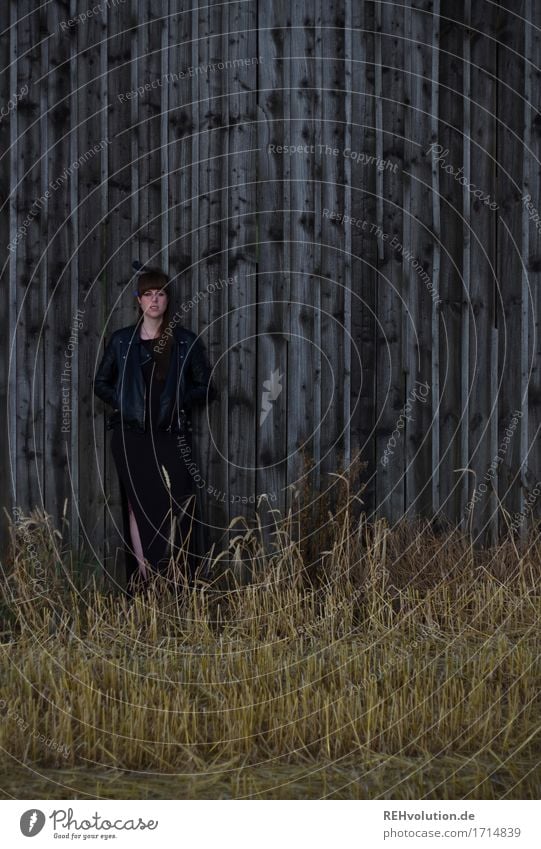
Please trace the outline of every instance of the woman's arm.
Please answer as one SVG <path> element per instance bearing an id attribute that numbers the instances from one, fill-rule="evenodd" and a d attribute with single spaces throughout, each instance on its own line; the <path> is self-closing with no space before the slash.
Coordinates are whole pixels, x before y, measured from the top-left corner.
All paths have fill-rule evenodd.
<path id="1" fill-rule="evenodd" d="M 105 349 L 104 354 L 96 375 L 94 383 L 94 393 L 104 402 L 116 408 L 117 404 L 116 389 L 115 390 L 117 373 L 116 354 L 112 337 Z"/>
<path id="2" fill-rule="evenodd" d="M 192 344 L 190 354 L 187 387 L 186 393 L 183 400 L 183 404 L 189 407 L 195 404 L 203 403 L 208 399 L 209 404 L 219 396 L 211 379 L 211 369 L 209 364 L 202 343 L 197 337 Z"/>

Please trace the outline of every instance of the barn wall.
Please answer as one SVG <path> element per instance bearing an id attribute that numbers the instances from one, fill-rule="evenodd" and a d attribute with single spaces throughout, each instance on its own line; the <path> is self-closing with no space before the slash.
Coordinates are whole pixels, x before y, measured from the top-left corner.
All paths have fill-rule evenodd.
<path id="1" fill-rule="evenodd" d="M 12 0 L 2 6 L 0 147 L 2 284 L 0 393 L 3 415 L 1 503 L 4 508 L 43 506 L 58 524 L 65 510 L 74 543 L 90 546 L 111 571 L 116 567 L 120 502 L 102 404 L 93 396 L 91 381 L 110 332 L 135 320 L 131 263 L 134 258 L 165 266 L 174 279 L 177 306 L 186 305 L 184 324 L 202 334 L 221 399 L 195 423 L 200 500 L 207 541 L 224 541 L 227 524 L 236 514 L 251 516 L 258 493 L 269 493 L 269 506 L 287 510 L 301 470 L 300 448 L 316 461 L 312 482 L 324 490 L 341 460 L 363 452 L 366 512 L 395 521 L 404 515 L 434 517 L 470 528 L 482 541 L 494 541 L 507 513 L 524 515 L 521 532 L 539 515 L 541 392 L 539 329 L 541 268 L 539 206 L 541 9 L 533 0 L 409 0 L 392 4 L 358 0 L 260 0 L 220 3 L 143 0 L 106 0 L 86 12 L 76 2 Z M 469 510 L 476 483 L 482 485 L 477 504 Z"/>

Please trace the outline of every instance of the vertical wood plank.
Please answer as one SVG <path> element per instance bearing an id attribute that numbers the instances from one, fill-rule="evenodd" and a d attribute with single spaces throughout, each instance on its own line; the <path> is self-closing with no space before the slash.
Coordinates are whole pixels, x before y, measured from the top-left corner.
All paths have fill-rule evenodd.
<path id="1" fill-rule="evenodd" d="M 528 453 L 526 470 L 527 498 L 531 505 L 532 522 L 538 522 L 541 517 L 541 498 L 534 496 L 535 486 L 541 482 L 541 353 L 541 227 L 530 215 L 530 210 L 541 210 L 541 120 L 539 116 L 541 112 L 541 7 L 531 0 L 527 0 L 525 16 L 525 125 L 528 129 L 528 134 L 525 138 L 524 156 L 528 159 L 527 174 L 529 183 L 524 185 L 524 212 L 527 216 L 527 223 L 522 225 L 528 229 L 527 253 L 522 254 L 527 265 L 528 287 L 528 301 L 531 305 L 528 333 L 528 431 L 526 443 Z M 530 151 L 527 142 L 528 135 Z"/>
<path id="2" fill-rule="evenodd" d="M 349 425 L 352 455 L 359 449 L 363 463 L 367 464 L 361 478 L 365 486 L 362 493 L 363 509 L 371 517 L 376 507 L 375 421 L 376 369 L 376 303 L 377 241 L 363 230 L 362 221 L 376 223 L 376 194 L 381 207 L 381 221 L 383 214 L 383 169 L 352 164 L 350 171 L 351 196 L 349 212 L 354 223 L 346 227 L 346 241 L 351 247 L 351 421 Z M 355 6 L 346 4 L 351 16 L 351 118 L 346 118 L 351 125 L 350 145 L 352 149 L 368 156 L 382 155 L 376 153 L 376 137 L 383 150 L 381 66 L 381 35 L 375 34 L 375 8 L 381 10 L 381 3 L 366 2 Z M 378 61 L 374 66 L 377 41 Z M 378 94 L 375 98 L 376 85 Z"/>
<path id="3" fill-rule="evenodd" d="M 433 282 L 433 253 L 431 185 L 431 156 L 428 152 L 431 135 L 431 87 L 426 81 L 430 79 L 432 64 L 432 2 L 428 0 L 412 0 L 406 13 L 408 42 L 406 55 L 405 96 L 408 107 L 405 114 L 406 158 L 404 177 L 404 227 L 402 260 L 406 303 L 404 316 L 405 324 L 404 355 L 407 366 L 405 392 L 408 417 L 404 425 L 406 476 L 406 516 L 432 516 L 432 413 L 435 408 L 432 381 L 432 345 L 431 335 L 433 308 L 431 293 Z"/>
<path id="4" fill-rule="evenodd" d="M 528 258 L 530 250 L 530 238 L 528 212 L 523 199 L 529 194 L 531 166 L 532 123 L 531 104 L 532 95 L 531 88 L 532 78 L 529 58 L 532 52 L 531 35 L 532 5 L 530 0 L 524 0 L 524 49 L 524 98 L 523 111 L 524 119 L 524 139 L 521 195 L 522 207 L 522 215 L 521 230 L 522 234 L 521 253 L 521 334 L 520 357 L 520 393 L 521 407 L 519 456 L 520 456 L 521 507 L 524 512 L 525 498 L 531 486 L 529 471 L 529 446 L 528 442 L 529 432 L 529 399 L 528 388 L 531 364 L 529 359 L 530 341 L 529 337 L 531 316 L 528 270 Z M 521 530 L 521 539 L 525 540 L 530 522 L 528 517 Z"/>
<path id="5" fill-rule="evenodd" d="M 224 113 L 228 131 L 228 155 L 223 172 L 228 182 L 227 231 L 227 280 L 233 281 L 219 291 L 225 292 L 229 309 L 229 402 L 228 443 L 231 461 L 229 477 L 230 518 L 240 515 L 252 517 L 257 506 L 256 446 L 259 433 L 259 393 L 256 358 L 258 343 L 256 297 L 256 185 L 254 181 L 257 137 L 254 123 L 257 113 L 258 66 L 257 61 L 257 19 L 255 2 L 232 2 L 227 6 L 226 31 L 227 43 L 222 56 L 231 64 L 222 74 L 227 95 Z M 214 300 L 217 294 L 211 294 L 209 299 Z"/>
<path id="6" fill-rule="evenodd" d="M 49 61 L 48 83 L 49 97 L 47 150 L 50 193 L 46 210 L 47 278 L 46 311 L 43 343 L 45 364 L 44 379 L 47 390 L 45 397 L 45 460 L 47 471 L 44 487 L 45 502 L 48 511 L 60 522 L 66 499 L 71 499 L 68 468 L 72 453 L 72 425 L 76 410 L 73 405 L 77 371 L 73 371 L 68 349 L 72 311 L 72 283 L 70 267 L 74 230 L 70 223 L 70 195 L 73 180 L 77 179 L 74 155 L 74 143 L 71 137 L 73 127 L 70 115 L 70 99 L 73 88 L 70 78 L 70 60 L 73 42 L 77 40 L 76 30 L 70 27 L 64 32 L 62 26 L 69 14 L 69 7 L 54 3 L 47 6 L 47 17 Z M 67 424 L 68 432 L 62 430 Z"/>
<path id="7" fill-rule="evenodd" d="M 107 134 L 108 89 L 107 48 L 107 16 L 104 8 L 99 15 L 93 16 L 77 30 L 78 121 L 77 126 L 79 152 L 84 156 L 96 146 L 102 145 L 101 151 L 89 157 L 79 175 L 79 224 L 80 240 L 77 256 L 79 299 L 79 313 L 73 327 L 77 340 L 79 356 L 79 472 L 84 494 L 78 501 L 81 531 L 85 543 L 100 564 L 104 560 L 104 515 L 101 488 L 101 472 L 107 459 L 102 406 L 94 396 L 92 375 L 100 356 L 102 324 L 106 308 L 104 277 L 105 245 L 107 234 L 106 220 L 108 211 L 107 182 L 108 141 Z"/>
<path id="8" fill-rule="evenodd" d="M 439 351 L 440 373 L 440 449 L 441 462 L 440 485 L 440 521 L 447 526 L 460 521 L 462 479 L 463 475 L 455 470 L 463 467 L 461 455 L 461 324 L 463 293 L 462 268 L 463 242 L 463 186 L 446 169 L 447 164 L 454 163 L 457 170 L 464 169 L 464 155 L 463 128 L 465 110 L 469 109 L 466 90 L 469 68 L 462 54 L 469 45 L 469 36 L 465 26 L 464 1 L 442 0 L 440 28 L 441 49 L 440 54 L 439 118 L 438 135 L 432 141 L 436 146 L 433 150 L 433 168 L 438 168 L 441 197 L 440 222 L 442 244 L 440 267 L 440 344 Z"/>
<path id="9" fill-rule="evenodd" d="M 7 377 L 7 407 L 8 425 L 7 430 L 10 478 L 9 483 L 12 506 L 19 506 L 19 492 L 17 486 L 17 396 L 16 392 L 17 360 L 17 259 L 18 249 L 16 240 L 18 227 L 17 214 L 17 159 L 18 117 L 16 108 L 10 113 L 9 120 L 9 251 L 9 267 L 8 282 L 9 286 L 8 305 L 9 335 L 9 361 Z M 18 48 L 17 35 L 17 6 L 15 0 L 10 0 L 9 81 L 10 94 L 17 92 L 17 56 Z"/>
<path id="10" fill-rule="evenodd" d="M 288 482 L 298 485 L 302 471 L 298 452 L 303 449 L 313 460 L 315 467 L 313 473 L 308 474 L 308 481 L 318 491 L 320 483 L 320 455 L 319 418 L 321 393 L 319 304 L 320 300 L 319 256 L 318 239 L 320 228 L 315 222 L 316 190 L 313 178 L 314 157 L 311 152 L 319 137 L 319 114 L 321 94 L 317 87 L 315 66 L 316 34 L 315 9 L 309 9 L 299 0 L 293 0 L 290 6 L 291 52 L 286 58 L 289 76 L 289 99 L 290 147 L 302 145 L 301 152 L 289 155 L 291 227 L 289 238 L 291 243 L 289 259 L 291 272 L 287 386 L 288 452 Z"/>
<path id="11" fill-rule="evenodd" d="M 17 400 L 17 422 L 16 451 L 18 502 L 26 505 L 38 505 L 42 503 L 41 484 L 43 477 L 43 351 L 34 343 L 42 328 L 43 307 L 38 266 L 41 242 L 41 215 L 47 216 L 47 199 L 41 197 L 40 90 L 35 83 L 40 77 L 39 13 L 32 4 L 24 0 L 17 4 L 17 73 L 15 91 L 20 92 L 25 85 L 29 87 L 28 95 L 17 110 L 17 221 L 19 242 L 16 257 L 17 295 L 18 315 L 16 320 L 17 346 L 16 396 Z M 56 378 L 54 385 L 59 386 Z"/>
<path id="12" fill-rule="evenodd" d="M 169 182 L 170 178 L 169 159 L 169 127 L 170 113 L 169 109 L 172 81 L 170 74 L 169 29 L 171 21 L 170 2 L 160 3 L 160 78 L 163 82 L 160 91 L 160 129 L 159 134 L 160 146 L 159 150 L 160 168 L 160 236 L 159 243 L 161 248 L 158 258 L 158 263 L 168 274 L 170 269 L 169 222 L 170 209 L 169 200 Z M 169 296 L 173 293 L 170 289 Z"/>
<path id="13" fill-rule="evenodd" d="M 314 177 L 320 174 L 318 197 L 319 208 L 316 212 L 317 228 L 321 230 L 320 242 L 321 246 L 319 289 L 320 293 L 321 395 L 319 423 L 322 491 L 331 490 L 336 479 L 331 476 L 345 460 L 346 444 L 345 432 L 349 430 L 348 416 L 351 375 L 345 364 L 346 352 L 345 338 L 350 329 L 345 327 L 346 290 L 349 285 L 351 260 L 345 249 L 344 236 L 324 209 L 346 216 L 349 206 L 349 192 L 346 186 L 346 162 L 350 173 L 351 165 L 350 149 L 345 146 L 345 121 L 346 85 L 344 48 L 345 0 L 322 0 L 320 6 L 320 26 L 316 61 L 320 69 L 321 89 L 320 123 L 314 162 Z"/>
<path id="14" fill-rule="evenodd" d="M 427 154 L 432 170 L 432 215 L 433 251 L 431 305 L 431 350 L 432 354 L 431 371 L 432 401 L 431 436 L 432 448 L 431 464 L 432 472 L 432 511 L 435 516 L 439 515 L 440 507 L 440 476 L 441 472 L 440 439 L 440 361 L 439 357 L 440 345 L 439 323 L 440 319 L 441 221 L 440 175 L 433 156 Z M 434 0 L 432 11 L 432 27 L 431 40 L 432 44 L 431 67 L 431 128 L 430 141 L 433 145 L 437 138 L 439 118 L 439 66 L 440 44 L 440 0 Z"/>
<path id="15" fill-rule="evenodd" d="M 197 82 L 187 71 L 193 65 L 192 52 L 197 50 L 198 26 L 198 8 L 189 8 L 177 14 L 175 2 L 171 0 L 169 5 L 168 36 L 168 65 L 169 71 L 167 128 L 169 145 L 167 166 L 168 216 L 161 219 L 168 222 L 169 242 L 166 246 L 169 257 L 169 271 L 171 278 L 171 294 L 175 318 L 179 326 L 186 326 L 190 322 L 191 304 L 197 278 L 197 238 L 198 216 L 197 197 L 195 193 L 196 177 L 199 167 L 197 150 L 198 124 Z M 196 548 L 202 555 L 208 546 L 204 525 L 206 518 L 206 497 L 196 488 L 198 510 L 201 521 L 196 523 L 192 530 L 197 543 Z M 199 441 L 198 423 L 194 421 L 194 441 Z M 182 456 L 179 448 L 179 463 Z"/>
<path id="16" fill-rule="evenodd" d="M 378 260 L 376 354 L 376 461 L 377 475 L 376 504 L 379 515 L 396 522 L 403 514 L 405 506 L 405 443 L 403 431 L 396 434 L 397 422 L 405 404 L 404 379 L 405 362 L 402 355 L 403 321 L 403 265 L 401 251 L 392 245 L 402 245 L 403 221 L 404 114 L 405 80 L 404 61 L 408 46 L 404 39 L 405 29 L 404 7 L 376 3 L 376 31 L 382 34 L 376 37 L 376 87 L 379 80 L 377 68 L 381 62 L 381 92 L 376 88 L 376 97 L 382 99 L 382 110 L 383 158 L 394 166 L 383 171 L 384 200 L 381 239 L 386 235 L 383 259 Z M 372 220 L 373 227 L 367 228 L 367 238 L 377 238 L 379 225 Z"/>
<path id="17" fill-rule="evenodd" d="M 0 312 L 0 406 L 5 413 L 4 436 L 0 446 L 0 463 L 4 471 L 0 478 L 0 509 L 2 513 L 0 520 L 0 558 L 3 562 L 9 547 L 8 521 L 3 508 L 10 514 L 14 505 L 11 485 L 13 440 L 15 433 L 10 431 L 13 416 L 10 407 L 14 407 L 13 388 L 15 373 L 10 358 L 11 344 L 14 327 L 12 282 L 14 278 L 14 257 L 9 248 L 11 235 L 10 228 L 13 201 L 10 197 L 10 184 L 13 179 L 13 171 L 9 163 L 14 155 L 11 151 L 10 138 L 11 128 L 17 117 L 13 111 L 0 120 L 0 285 L 4 300 L 4 308 Z M 11 24 L 11 7 L 7 6 L 5 17 L 5 29 L 0 37 L 0 101 L 5 104 L 11 97 L 11 82 L 13 73 L 11 69 L 11 53 L 15 50 L 16 30 Z"/>
<path id="18" fill-rule="evenodd" d="M 70 51 L 69 72 L 71 80 L 76 83 L 71 89 L 69 101 L 70 119 L 69 154 L 71 163 L 80 165 L 69 179 L 69 217 L 67 225 L 69 229 L 68 239 L 71 249 L 69 260 L 70 320 L 66 333 L 66 354 L 70 358 L 72 374 L 71 420 L 69 445 L 66 437 L 68 483 L 68 515 L 70 519 L 70 537 L 72 546 L 78 552 L 79 538 L 79 503 L 80 499 L 79 450 L 80 437 L 79 432 L 79 354 L 78 311 L 79 303 L 77 254 L 79 246 L 79 176 L 86 163 L 86 150 L 80 160 L 77 131 L 79 119 L 78 86 L 78 45 L 77 36 L 70 40 Z M 76 0 L 70 0 L 70 18 L 76 17 L 77 11 Z"/>
<path id="19" fill-rule="evenodd" d="M 40 108 L 39 133 L 41 181 L 40 182 L 40 194 L 45 200 L 43 214 L 40 219 L 40 243 L 39 284 L 41 295 L 41 313 L 44 317 L 48 306 L 47 297 L 49 269 L 48 264 L 48 234 L 49 206 L 47 194 L 50 189 L 49 154 L 50 117 L 49 110 L 49 78 L 50 64 L 48 30 L 47 11 L 46 7 L 41 6 L 39 11 L 40 51 L 40 71 L 39 86 Z M 47 391 L 46 376 L 43 364 L 45 333 L 40 340 L 41 371 L 40 378 L 42 385 L 41 403 L 44 404 Z M 42 434 L 44 457 L 43 473 L 47 474 L 48 466 L 46 449 L 47 443 L 45 409 L 43 415 L 43 430 Z M 78 528 L 77 524 L 72 524 L 71 529 L 72 538 L 76 535 Z M 34 81 L 35 87 L 38 81 Z"/>
<path id="20" fill-rule="evenodd" d="M 524 104 L 522 98 L 524 90 L 524 29 L 520 22 L 524 14 L 524 0 L 512 3 L 502 0 L 498 10 L 483 18 L 484 33 L 496 33 L 498 41 L 497 66 L 494 48 L 490 48 L 492 60 L 489 67 L 494 73 L 497 67 L 501 83 L 491 85 L 492 99 L 487 94 L 486 84 L 480 87 L 478 96 L 488 107 L 497 100 L 500 120 L 496 128 L 486 119 L 482 142 L 492 155 L 497 151 L 496 198 L 499 206 L 497 224 L 496 276 L 499 293 L 497 322 L 499 342 L 499 371 L 501 382 L 499 397 L 499 442 L 502 443 L 515 412 L 525 406 L 527 422 L 527 399 L 522 396 L 523 385 L 521 363 L 524 356 L 520 337 L 527 334 L 527 325 L 523 311 L 524 282 L 521 257 L 523 216 L 522 189 L 523 179 L 522 170 L 525 153 L 523 139 Z M 499 496 L 504 507 L 512 514 L 524 514 L 524 491 L 521 485 L 521 425 L 514 431 L 500 467 Z M 481 232 L 482 243 L 491 257 L 491 245 Z M 522 522 L 519 533 L 524 534 L 527 524 Z"/>
<path id="21" fill-rule="evenodd" d="M 288 3 L 282 0 L 259 6 L 259 53 L 263 59 L 258 69 L 259 86 L 257 140 L 257 271 L 258 275 L 257 298 L 257 370 L 256 425 L 258 429 L 257 450 L 257 490 L 268 493 L 268 501 L 262 501 L 259 506 L 267 544 L 271 543 L 274 526 L 272 508 L 284 514 L 288 505 L 287 450 L 287 374 L 289 265 L 289 159 L 275 150 L 289 144 L 288 100 L 288 64 L 290 28 L 286 26 Z M 262 409 L 264 381 L 274 380 L 268 391 L 277 396 L 271 405 L 271 416 Z"/>
<path id="22" fill-rule="evenodd" d="M 167 60 L 162 58 L 162 32 L 164 23 L 161 19 L 164 6 L 159 0 L 146 0 L 138 5 L 137 49 L 138 53 L 138 84 L 141 93 L 137 95 L 138 105 L 138 122 L 137 126 L 138 148 L 136 164 L 139 172 L 140 239 L 141 260 L 155 266 L 167 259 L 161 241 L 162 229 L 166 224 L 167 208 L 162 208 L 162 181 L 161 176 L 162 154 L 162 107 L 167 96 L 168 81 L 161 74 L 163 62 Z"/>
<path id="23" fill-rule="evenodd" d="M 462 274 L 460 370 L 461 375 L 460 398 L 460 511 L 461 522 L 471 527 L 471 517 L 467 513 L 469 494 L 472 488 L 469 472 L 469 403 L 470 397 L 469 374 L 470 350 L 470 276 L 471 254 L 471 205 L 469 187 L 471 180 L 471 141 L 472 113 L 471 99 L 472 94 L 471 41 L 470 28 L 472 20 L 471 0 L 464 0 L 465 37 L 464 42 L 464 71 L 463 160 L 464 183 L 462 197 L 463 239 Z"/>
<path id="24" fill-rule="evenodd" d="M 492 504 L 487 492 L 481 493 L 479 488 L 487 485 L 487 476 L 492 460 L 490 413 L 492 407 L 491 386 L 488 371 L 492 347 L 492 330 L 495 324 L 494 309 L 494 273 L 493 258 L 496 252 L 495 228 L 496 222 L 494 211 L 477 197 L 473 197 L 470 189 L 470 216 L 471 228 L 469 301 L 468 305 L 470 346 L 468 423 L 469 439 L 469 467 L 474 473 L 470 478 L 471 493 L 475 484 L 481 497 L 471 512 L 471 532 L 477 545 L 484 543 L 492 521 Z M 471 40 L 471 141 L 470 145 L 471 181 L 494 199 L 493 182 L 495 156 L 501 157 L 496 142 L 496 112 L 499 99 L 494 78 L 496 74 L 496 45 L 493 38 L 496 32 L 496 15 L 494 7 L 483 9 L 472 3 L 472 28 L 482 31 L 482 36 Z"/>
<path id="25" fill-rule="evenodd" d="M 107 177 L 108 213 L 105 232 L 107 239 L 105 247 L 106 263 L 102 277 L 105 308 L 100 329 L 101 339 L 106 343 L 114 331 L 135 322 L 137 313 L 131 262 L 139 255 L 139 196 L 137 134 L 138 110 L 138 98 L 129 96 L 137 85 L 137 26 L 129 27 L 139 21 L 133 1 L 131 7 L 111 6 L 107 8 L 108 115 L 108 148 Z M 106 450 L 104 483 L 105 519 L 105 569 L 112 581 L 124 584 L 124 559 L 121 546 L 122 518 L 118 478 L 110 447 L 112 432 L 108 430 L 105 435 Z M 108 409 L 98 401 L 104 420 Z"/>
<path id="26" fill-rule="evenodd" d="M 192 175 L 195 181 L 193 197 L 198 209 L 197 270 L 193 277 L 194 294 L 227 277 L 227 183 L 223 176 L 229 151 L 228 132 L 224 127 L 227 105 L 224 96 L 224 75 L 216 66 L 223 58 L 223 45 L 227 38 L 227 6 L 209 6 L 199 0 L 197 49 L 194 53 L 195 76 L 198 107 L 197 122 L 198 141 L 194 151 L 199 170 Z M 228 446 L 229 386 L 228 356 L 229 352 L 228 287 L 223 287 L 211 298 L 201 298 L 189 315 L 190 327 L 198 333 L 212 364 L 216 369 L 214 376 L 217 387 L 222 389 L 219 400 L 212 406 L 213 430 L 211 434 L 201 418 L 194 431 L 194 457 L 206 484 L 204 493 L 209 537 L 218 545 L 226 543 L 230 514 L 230 465 L 236 461 Z M 214 450 L 209 450 L 214 439 Z"/>

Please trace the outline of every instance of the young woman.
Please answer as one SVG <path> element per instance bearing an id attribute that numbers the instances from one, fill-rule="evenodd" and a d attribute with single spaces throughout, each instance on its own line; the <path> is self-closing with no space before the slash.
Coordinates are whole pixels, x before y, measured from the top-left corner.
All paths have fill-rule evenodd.
<path id="1" fill-rule="evenodd" d="M 146 586 L 152 573 L 164 573 L 173 557 L 182 561 L 181 548 L 186 551 L 191 578 L 194 572 L 195 500 L 193 482 L 186 465 L 192 449 L 190 409 L 192 405 L 215 399 L 216 393 L 210 379 L 210 369 L 200 341 L 194 333 L 170 319 L 168 284 L 170 279 L 161 269 L 140 267 L 136 293 L 140 310 L 137 322 L 114 332 L 107 346 L 95 378 L 94 391 L 98 397 L 114 409 L 106 427 L 113 430 L 111 447 L 120 483 L 122 505 L 128 593 L 132 594 L 136 586 Z"/>

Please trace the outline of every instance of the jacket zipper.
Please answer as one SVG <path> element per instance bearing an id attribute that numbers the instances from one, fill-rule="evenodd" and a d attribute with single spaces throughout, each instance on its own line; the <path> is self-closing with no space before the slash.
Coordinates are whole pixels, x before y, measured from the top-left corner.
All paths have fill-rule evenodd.
<path id="1" fill-rule="evenodd" d="M 166 429 L 170 432 L 171 432 L 174 415 L 176 403 L 175 397 L 173 400 L 171 417 L 169 427 Z M 178 393 L 178 380 L 177 382 L 177 395 Z"/>
<path id="2" fill-rule="evenodd" d="M 146 383 L 145 381 L 144 388 L 144 399 L 143 418 L 143 431 L 146 432 Z"/>
<path id="3" fill-rule="evenodd" d="M 180 346 L 178 346 L 177 357 L 178 355 L 178 369 L 176 389 L 176 394 L 174 400 L 173 400 L 171 417 L 169 427 L 166 429 L 171 432 L 174 415 L 176 406 L 177 412 L 177 422 L 180 433 L 179 403 L 178 386 L 179 388 L 181 366 L 180 361 L 181 357 L 180 352 Z"/>

